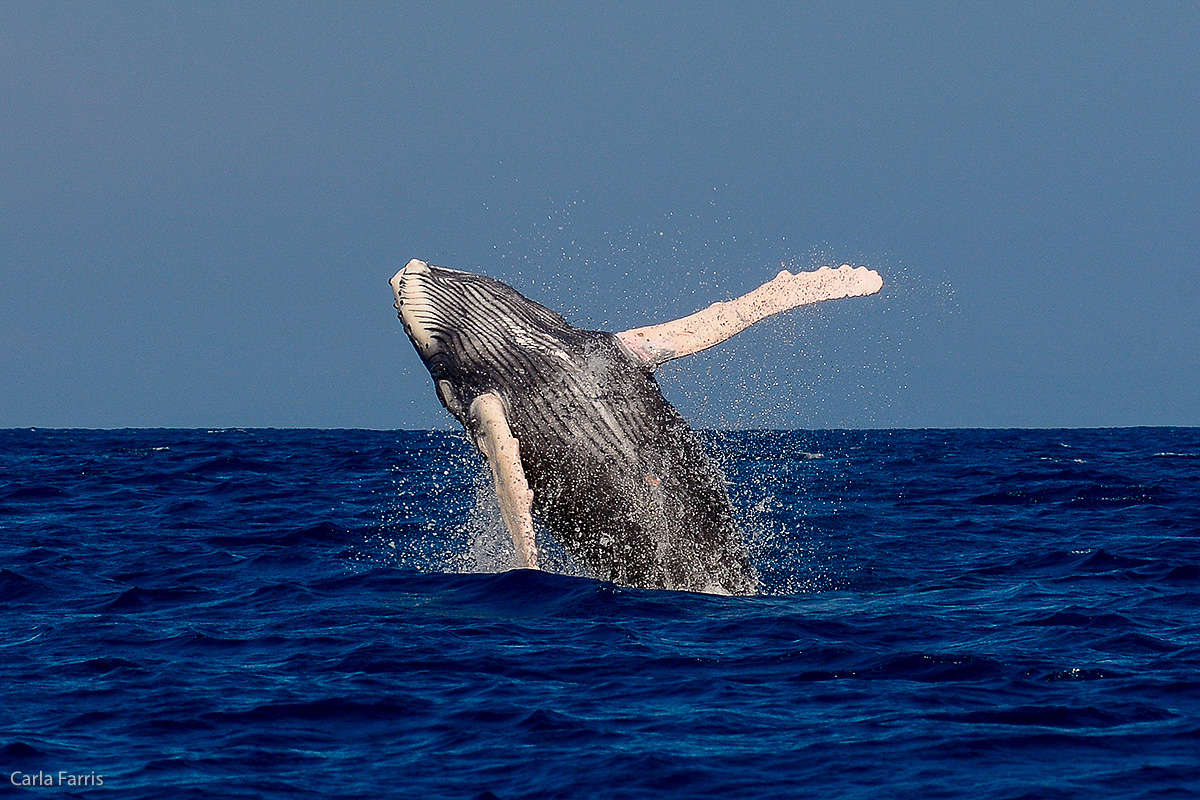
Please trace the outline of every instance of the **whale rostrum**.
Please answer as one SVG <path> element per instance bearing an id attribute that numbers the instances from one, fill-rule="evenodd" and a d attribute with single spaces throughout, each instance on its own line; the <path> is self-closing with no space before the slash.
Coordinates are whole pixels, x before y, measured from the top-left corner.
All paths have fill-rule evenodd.
<path id="1" fill-rule="evenodd" d="M 433 380 L 438 399 L 462 425 L 490 467 L 504 524 L 512 537 L 519 567 L 539 567 L 536 519 L 589 576 L 625 586 L 749 595 L 760 589 L 721 474 L 690 427 L 662 395 L 653 373 L 661 363 L 715 346 L 764 318 L 802 305 L 878 292 L 884 283 L 876 271 L 847 265 L 796 273 L 784 271 L 755 291 L 670 322 L 613 333 L 574 328 L 561 316 L 491 277 L 435 266 L 414 258 L 390 280 L 400 321 Z"/>

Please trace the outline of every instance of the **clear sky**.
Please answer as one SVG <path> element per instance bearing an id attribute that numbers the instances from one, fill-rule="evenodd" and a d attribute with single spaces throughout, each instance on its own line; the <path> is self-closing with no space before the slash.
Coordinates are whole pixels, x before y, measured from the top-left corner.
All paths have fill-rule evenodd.
<path id="1" fill-rule="evenodd" d="M 794 427 L 1200 425 L 1200 4 L 1188 2 L 802 3 L 56 3 L 7 0 L 0 16 L 0 427 L 280 426 L 422 428 L 451 425 L 395 316 L 386 280 L 411 257 L 492 274 L 586 326 L 617 329 L 669 319 L 755 287 L 781 268 L 850 261 L 878 269 L 888 282 L 882 295 L 788 315 L 720 348 L 668 367 L 660 378 L 668 397 L 699 425 Z"/>

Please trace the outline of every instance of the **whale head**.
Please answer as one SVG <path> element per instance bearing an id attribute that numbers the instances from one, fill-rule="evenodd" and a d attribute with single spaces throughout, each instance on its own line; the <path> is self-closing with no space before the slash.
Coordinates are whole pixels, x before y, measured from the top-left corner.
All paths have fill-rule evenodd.
<path id="1" fill-rule="evenodd" d="M 461 422 L 472 400 L 484 392 L 493 392 L 506 400 L 512 383 L 556 368 L 560 370 L 571 360 L 560 345 L 576 331 L 562 316 L 527 298 L 505 284 L 489 277 L 433 265 L 414 258 L 391 278 L 396 310 L 408 337 L 433 378 L 440 402 Z"/>

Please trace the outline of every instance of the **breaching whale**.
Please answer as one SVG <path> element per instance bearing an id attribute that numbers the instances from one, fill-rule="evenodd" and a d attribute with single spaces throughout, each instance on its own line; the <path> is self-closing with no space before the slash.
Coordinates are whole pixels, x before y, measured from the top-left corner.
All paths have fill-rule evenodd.
<path id="1" fill-rule="evenodd" d="M 574 328 L 561 316 L 496 279 L 412 260 L 391 279 L 396 309 L 409 338 L 432 377 L 438 399 L 462 425 L 490 467 L 504 523 L 513 539 L 519 566 L 538 568 L 538 549 L 533 515 L 590 576 L 625 586 L 732 594 L 754 594 L 761 586 L 748 556 L 723 477 L 685 420 L 664 398 L 652 373 L 661 363 L 717 345 L 759 320 L 797 306 L 832 299 L 873 294 L 883 286 L 879 274 L 862 266 L 793 273 L 785 271 L 750 293 L 671 322 L 614 333 Z"/>

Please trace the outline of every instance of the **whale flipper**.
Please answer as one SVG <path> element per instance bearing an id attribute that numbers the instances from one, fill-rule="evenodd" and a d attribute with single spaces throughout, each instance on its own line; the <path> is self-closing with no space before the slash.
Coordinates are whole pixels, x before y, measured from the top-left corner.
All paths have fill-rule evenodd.
<path id="1" fill-rule="evenodd" d="M 487 461 L 491 470 L 503 521 L 513 539 L 518 567 L 538 569 L 536 541 L 531 512 L 533 493 L 529 488 L 520 458 L 519 441 L 512 435 L 502 400 L 494 392 L 480 394 L 470 404 L 468 417 L 476 445 Z"/>
<path id="2" fill-rule="evenodd" d="M 632 353 L 654 369 L 669 360 L 698 352 L 723 342 L 765 318 L 800 306 L 833 299 L 869 295 L 878 292 L 883 284 L 881 276 L 869 268 L 844 265 L 836 269 L 824 267 L 814 271 L 795 273 L 782 271 L 773 279 L 747 294 L 729 301 L 715 303 L 704 310 L 670 322 L 622 331 L 616 335 Z"/>

